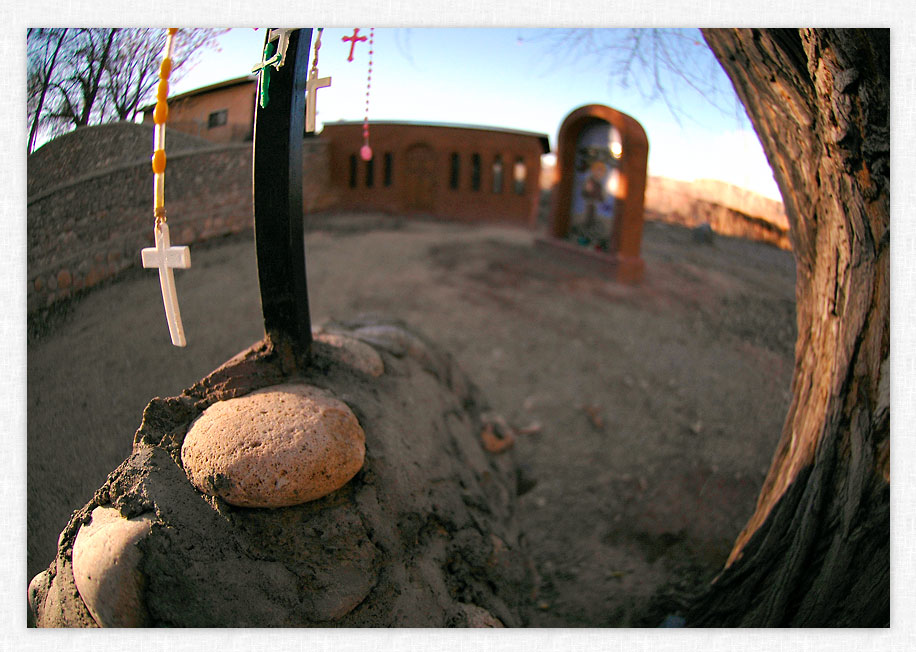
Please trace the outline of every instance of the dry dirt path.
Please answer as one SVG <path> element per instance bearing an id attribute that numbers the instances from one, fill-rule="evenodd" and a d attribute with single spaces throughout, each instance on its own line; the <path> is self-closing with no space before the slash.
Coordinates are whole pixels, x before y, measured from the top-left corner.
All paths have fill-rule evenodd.
<path id="1" fill-rule="evenodd" d="M 538 484 L 520 499 L 520 519 L 542 582 L 531 626 L 650 626 L 674 607 L 660 598 L 670 586 L 688 587 L 709 579 L 723 563 L 730 544 L 750 513 L 778 437 L 788 403 L 794 338 L 794 266 L 792 254 L 763 245 L 720 237 L 713 245 L 695 243 L 687 229 L 649 222 L 645 231 L 646 282 L 637 287 L 619 286 L 588 271 L 560 264 L 532 247 L 533 234 L 519 230 L 347 215 L 314 219 L 306 239 L 313 322 L 376 311 L 404 319 L 452 352 L 502 416 L 517 427 L 539 422 L 540 432 L 519 437 L 513 451 Z M 241 237 L 193 250 L 193 268 L 175 274 L 189 346 L 182 351 L 169 345 L 156 274 L 139 269 L 83 298 L 28 347 L 28 578 L 45 568 L 53 557 L 57 536 L 73 510 L 81 505 L 127 455 L 144 406 L 151 397 L 174 395 L 262 336 L 253 240 Z"/>

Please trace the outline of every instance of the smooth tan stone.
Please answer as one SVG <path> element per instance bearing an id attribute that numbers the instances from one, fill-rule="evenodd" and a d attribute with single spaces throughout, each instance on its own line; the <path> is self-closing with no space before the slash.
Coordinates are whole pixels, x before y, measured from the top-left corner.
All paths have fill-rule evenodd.
<path id="1" fill-rule="evenodd" d="M 341 362 L 375 378 L 381 376 L 385 370 L 383 361 L 379 353 L 370 345 L 357 339 L 340 334 L 320 331 L 314 334 L 314 339 L 334 347 L 337 351 Z"/>
<path id="2" fill-rule="evenodd" d="M 365 454 L 365 435 L 354 414 L 346 404 L 320 388 L 299 384 L 285 384 L 262 389 L 247 395 L 213 404 L 193 423 L 183 443 L 181 455 L 185 470 L 192 484 L 202 492 L 219 497 L 233 505 L 247 507 L 284 507 L 315 500 L 340 488 L 362 468 Z"/>
<path id="3" fill-rule="evenodd" d="M 467 626 L 473 628 L 505 628 L 505 624 L 484 608 L 472 604 L 464 603 L 460 605 L 466 614 L 467 622 Z"/>
<path id="4" fill-rule="evenodd" d="M 34 626 L 41 606 L 43 606 L 44 602 L 51 587 L 52 579 L 49 570 L 46 569 L 34 577 L 30 582 L 28 588 L 28 597 L 30 621 L 30 626 Z"/>
<path id="5" fill-rule="evenodd" d="M 142 556 L 136 544 L 150 532 L 152 519 L 148 514 L 132 519 L 124 519 L 116 509 L 109 507 L 95 507 L 90 523 L 82 525 L 74 542 L 72 560 L 73 575 L 79 594 L 93 618 L 101 627 L 133 627 L 144 626 L 148 619 L 142 599 L 144 578 L 138 566 Z"/>

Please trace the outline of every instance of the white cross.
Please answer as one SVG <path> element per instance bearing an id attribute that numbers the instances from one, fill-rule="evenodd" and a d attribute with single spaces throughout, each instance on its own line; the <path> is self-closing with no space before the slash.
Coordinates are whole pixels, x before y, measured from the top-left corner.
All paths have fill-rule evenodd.
<path id="1" fill-rule="evenodd" d="M 331 86 L 331 77 L 318 78 L 316 69 L 312 69 L 308 78 L 306 86 L 307 96 L 306 119 L 306 125 L 305 130 L 308 132 L 314 132 L 316 127 L 316 115 L 317 109 L 316 105 L 318 89 Z"/>
<path id="2" fill-rule="evenodd" d="M 189 248 L 185 246 L 170 246 L 168 225 L 163 222 L 154 229 L 156 247 L 141 249 L 142 264 L 144 268 L 158 268 L 164 306 L 171 338 L 173 345 L 182 347 L 186 345 L 176 293 L 172 268 L 180 268 L 185 269 L 191 267 Z"/>

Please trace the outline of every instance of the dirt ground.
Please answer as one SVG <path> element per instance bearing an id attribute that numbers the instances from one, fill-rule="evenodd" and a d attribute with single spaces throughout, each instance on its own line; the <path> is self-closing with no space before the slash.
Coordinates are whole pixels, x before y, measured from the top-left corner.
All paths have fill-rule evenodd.
<path id="1" fill-rule="evenodd" d="M 647 278 L 638 286 L 618 285 L 586 269 L 560 263 L 534 246 L 532 232 L 496 226 L 477 227 L 370 215 L 312 217 L 306 239 L 312 322 L 367 313 L 389 314 L 405 320 L 453 353 L 499 414 L 516 426 L 540 425 L 540 431 L 518 437 L 513 451 L 537 485 L 520 498 L 520 519 L 541 580 L 536 609 L 529 625 L 537 627 L 656 626 L 677 608 L 676 594 L 702 586 L 721 568 L 731 544 L 751 512 L 788 408 L 795 331 L 793 254 L 766 245 L 720 237 L 711 245 L 695 241 L 687 228 L 647 221 L 643 247 Z M 138 269 L 74 302 L 38 330 L 28 344 L 28 579 L 52 561 L 59 531 L 128 453 L 145 404 L 153 397 L 174 395 L 262 336 L 253 240 L 250 236 L 224 239 L 192 250 L 193 268 L 175 273 L 189 346 L 182 350 L 170 346 L 156 274 Z"/>

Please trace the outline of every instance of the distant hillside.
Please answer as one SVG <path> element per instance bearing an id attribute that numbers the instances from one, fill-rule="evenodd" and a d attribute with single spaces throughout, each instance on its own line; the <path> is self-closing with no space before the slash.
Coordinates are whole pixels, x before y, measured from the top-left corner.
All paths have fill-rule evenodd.
<path id="1" fill-rule="evenodd" d="M 679 190 L 703 200 L 719 204 L 755 217 L 760 217 L 781 227 L 787 229 L 788 223 L 782 202 L 760 195 L 749 190 L 720 181 L 709 179 L 703 179 L 687 182 L 655 177 L 649 179 L 650 184 L 656 181 L 663 182 L 669 192 Z"/>
<path id="2" fill-rule="evenodd" d="M 759 195 L 748 190 L 715 180 L 701 180 L 689 182 L 661 177 L 650 177 L 647 181 L 645 204 L 646 218 L 691 227 L 709 224 L 713 231 L 722 235 L 745 238 L 769 243 L 784 249 L 791 249 L 788 233 L 788 224 L 782 203 Z"/>

